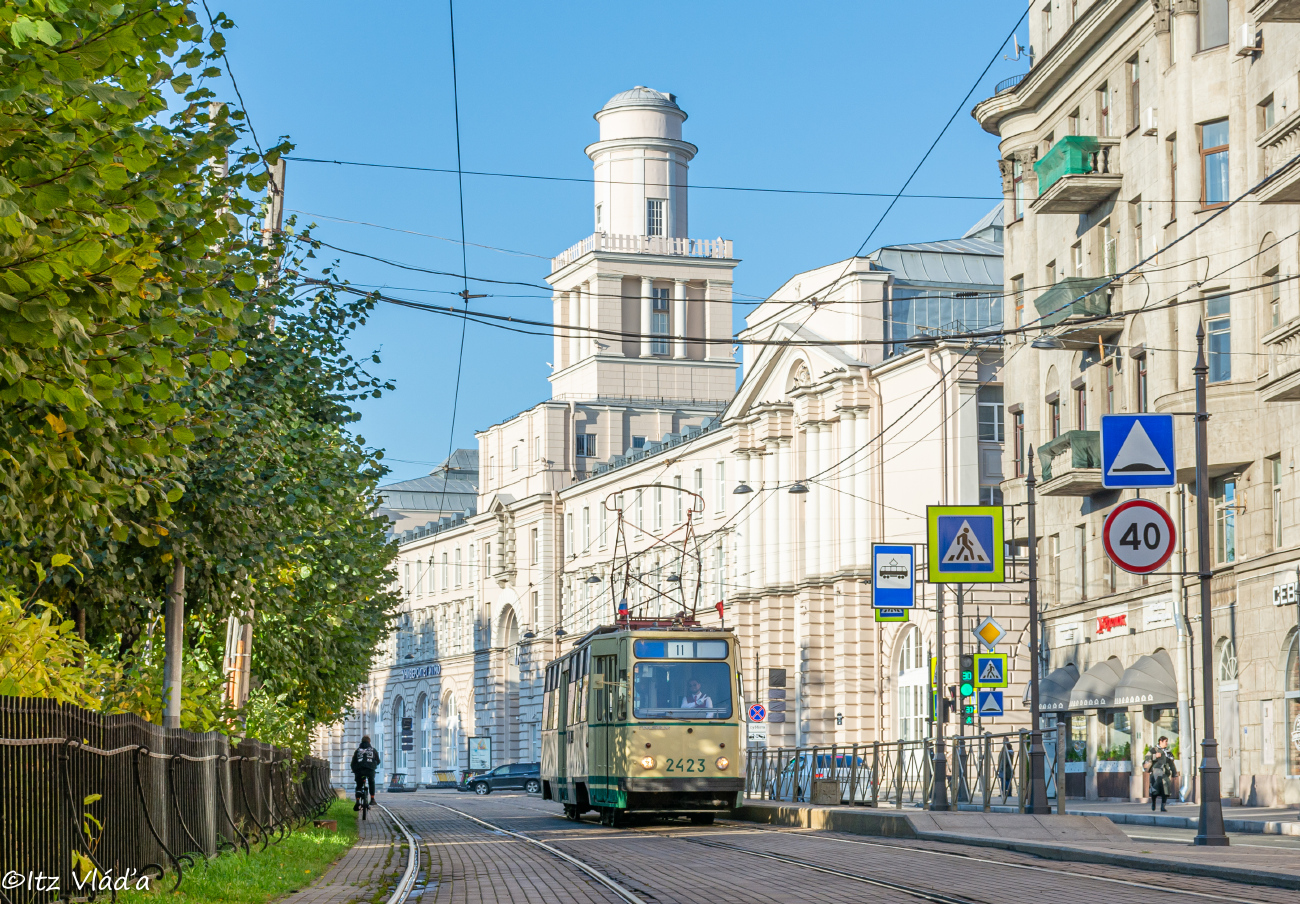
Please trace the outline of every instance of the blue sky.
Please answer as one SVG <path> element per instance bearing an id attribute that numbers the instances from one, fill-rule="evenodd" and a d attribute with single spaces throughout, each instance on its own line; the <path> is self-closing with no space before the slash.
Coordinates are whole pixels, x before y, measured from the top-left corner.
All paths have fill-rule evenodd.
<path id="1" fill-rule="evenodd" d="M 700 148 L 690 170 L 691 184 L 877 192 L 896 192 L 1024 9 L 1024 0 L 826 3 L 617 3 L 570 0 L 566 3 L 460 2 L 455 11 L 462 156 L 466 170 L 590 178 L 584 147 L 597 139 L 593 114 L 609 97 L 638 83 L 674 93 L 688 115 L 683 136 Z M 447 3 L 212 0 L 235 20 L 227 55 L 262 143 L 288 134 L 301 156 L 447 168 L 457 164 Z M 289 162 L 286 206 L 329 243 L 435 270 L 460 272 L 460 249 L 459 234 L 456 176 Z M 886 199 L 693 190 L 690 198 L 691 237 L 725 237 L 736 243 L 736 301 L 756 302 L 797 272 L 846 258 L 858 248 L 887 204 Z M 448 452 L 460 322 L 430 314 L 383 305 L 352 343 L 358 353 L 380 352 L 376 373 L 396 382 L 396 391 L 364 405 L 360 433 L 383 450 L 397 480 L 424 474 Z M 552 256 L 591 232 L 591 185 L 470 176 L 464 180 L 466 240 L 502 250 L 468 247 L 470 275 L 543 284 Z M 475 432 L 547 398 L 551 340 L 468 326 L 454 445 L 473 446 Z M 997 196 L 996 142 L 963 111 L 911 186 L 911 192 Z M 903 199 L 878 230 L 870 246 L 958 236 L 992 206 L 992 201 Z M 459 280 L 414 273 L 342 254 L 340 274 L 355 283 L 381 285 L 400 297 L 454 304 Z M 539 319 L 550 317 L 550 297 L 538 288 L 476 285 L 475 308 Z M 971 101 L 987 96 L 996 82 L 1028 66 L 1000 58 Z M 736 305 L 737 324 L 750 307 Z"/>

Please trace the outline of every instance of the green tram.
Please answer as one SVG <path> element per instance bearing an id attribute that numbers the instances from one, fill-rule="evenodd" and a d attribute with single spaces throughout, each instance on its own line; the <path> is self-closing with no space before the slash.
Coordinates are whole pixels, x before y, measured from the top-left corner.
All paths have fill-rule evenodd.
<path id="1" fill-rule="evenodd" d="M 603 824 L 617 826 L 630 814 L 685 816 L 702 825 L 740 805 L 744 784 L 743 686 L 739 674 L 740 650 L 731 629 L 704 628 L 687 622 L 624 621 L 620 624 L 596 628 L 574 644 L 573 650 L 546 666 L 541 776 L 543 798 L 562 802 L 566 818 L 577 821 L 589 810 L 598 810 Z"/>

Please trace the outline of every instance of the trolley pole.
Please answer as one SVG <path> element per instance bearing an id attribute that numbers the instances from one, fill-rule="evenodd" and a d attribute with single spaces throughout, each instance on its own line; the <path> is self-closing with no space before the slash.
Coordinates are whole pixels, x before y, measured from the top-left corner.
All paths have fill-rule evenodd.
<path id="1" fill-rule="evenodd" d="M 1028 589 L 1031 670 L 1030 681 L 1031 725 L 1029 754 L 1029 784 L 1025 812 L 1033 814 L 1049 814 L 1051 810 L 1047 797 L 1045 761 L 1041 722 L 1040 697 L 1040 616 L 1037 590 L 1035 477 L 1032 451 L 1029 456 L 1027 473 Z M 1058 804 L 1064 800 L 1064 787 L 1057 787 Z M 1058 749 L 1057 756 L 1062 758 L 1064 751 Z"/>
<path id="2" fill-rule="evenodd" d="M 944 690 L 944 683 L 946 679 L 946 662 L 944 640 L 944 584 L 938 582 L 936 586 L 936 655 L 935 678 L 937 711 L 935 715 L 935 752 L 933 764 L 934 770 L 930 810 L 935 811 L 946 811 L 950 809 L 947 786 L 947 763 L 944 740 L 946 713 Z"/>
<path id="3" fill-rule="evenodd" d="M 1197 356 L 1193 371 L 1195 382 L 1196 468 L 1198 574 L 1200 587 L 1202 676 L 1203 680 L 1203 729 L 1201 773 L 1201 794 L 1197 834 L 1194 840 L 1196 845 L 1227 846 L 1229 842 L 1223 820 L 1220 777 L 1221 769 L 1217 756 L 1214 715 L 1213 632 L 1212 619 L 1208 456 L 1207 363 L 1204 349 L 1205 331 L 1203 321 L 1196 330 Z"/>

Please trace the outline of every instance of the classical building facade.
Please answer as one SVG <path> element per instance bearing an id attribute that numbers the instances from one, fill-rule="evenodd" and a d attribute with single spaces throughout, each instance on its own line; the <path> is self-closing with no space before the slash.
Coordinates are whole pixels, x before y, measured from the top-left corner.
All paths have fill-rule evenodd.
<path id="1" fill-rule="evenodd" d="M 890 247 L 796 275 L 749 314 L 742 332 L 744 378 L 737 389 L 731 302 L 732 271 L 739 263 L 728 240 L 687 238 L 687 167 L 697 148 L 681 139 L 685 115 L 672 96 L 640 87 L 618 95 L 597 114 L 601 140 L 587 148 L 597 176 L 592 234 L 552 260 L 556 332 L 551 399 L 478 434 L 478 451 L 463 450 L 430 477 L 385 488 L 385 506 L 405 517 L 450 509 L 436 493 L 438 480 L 477 468 L 475 501 L 464 510 L 400 532 L 403 611 L 351 718 L 320 735 L 318 750 L 334 759 L 340 782 L 359 732 L 368 731 L 385 752 L 386 770 L 423 784 L 466 765 L 466 738 L 491 737 L 494 764 L 539 758 L 541 680 L 545 664 L 585 631 L 612 620 L 622 599 L 634 616 L 672 617 L 683 611 L 736 629 L 744 654 L 746 695 L 771 704 L 769 744 L 850 743 L 928 735 L 928 658 L 933 652 L 932 613 L 921 610 L 909 624 L 878 624 L 871 609 L 869 560 L 872 542 L 924 543 L 926 505 L 1000 501 L 1005 421 L 1000 380 L 1000 342 L 945 341 L 943 337 L 1002 323 L 1002 213 L 999 207 L 959 239 Z M 994 612 L 1010 631 L 1016 686 L 1028 675 L 1023 593 L 1013 584 L 963 594 L 965 622 Z M 1024 722 L 1017 693 L 1004 728 Z M 785 670 L 785 687 L 771 687 L 771 670 Z M 949 629 L 950 655 L 964 632 Z"/>
<path id="2" fill-rule="evenodd" d="M 1296 291 L 1300 131 L 1300 8 L 1285 0 L 1034 0 L 1030 18 L 1031 69 L 975 108 L 976 120 L 999 137 L 1005 194 L 1006 328 L 1005 381 L 1009 431 L 1003 489 L 1008 503 L 1024 503 L 1026 469 L 1033 458 L 1039 471 L 1038 544 L 1045 603 L 1047 707 L 1071 722 L 1075 792 L 1092 797 L 1142 797 L 1141 755 L 1162 734 L 1177 743 L 1186 776 L 1196 764 L 1204 720 L 1199 605 L 1194 572 L 1200 542 L 1212 549 L 1214 704 L 1225 795 L 1263 804 L 1300 801 L 1300 664 L 1297 660 L 1296 570 L 1300 557 L 1294 464 L 1300 414 L 1300 296 Z M 1182 541 L 1169 567 L 1144 578 L 1116 569 L 1107 559 L 1099 533 L 1109 511 L 1138 491 L 1106 491 L 1101 484 L 1097 434 L 1101 414 L 1128 412 L 1192 412 L 1197 329 L 1207 330 L 1211 536 L 1197 537 L 1192 418 L 1176 417 L 1177 489 L 1142 492 L 1171 511 Z"/>

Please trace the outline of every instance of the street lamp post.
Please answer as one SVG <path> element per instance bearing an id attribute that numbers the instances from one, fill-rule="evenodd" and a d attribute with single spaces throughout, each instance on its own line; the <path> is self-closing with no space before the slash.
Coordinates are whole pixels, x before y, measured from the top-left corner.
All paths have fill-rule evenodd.
<path id="1" fill-rule="evenodd" d="M 1033 814 L 1049 814 L 1051 810 L 1047 796 L 1045 765 L 1045 751 L 1042 738 L 1040 700 L 1040 624 L 1037 589 L 1035 477 L 1032 452 L 1028 457 L 1028 469 L 1027 474 L 1028 590 L 1031 671 L 1030 680 L 1030 695 L 1031 725 L 1029 754 L 1029 782 L 1026 812 Z M 1058 796 L 1064 795 L 1064 788 L 1057 787 Z M 1057 756 L 1063 756 L 1064 752 L 1058 749 Z"/>
<path id="2" fill-rule="evenodd" d="M 1198 564 L 1201 612 L 1201 639 L 1204 723 L 1203 728 L 1201 775 L 1201 793 L 1197 834 L 1195 840 L 1196 845 L 1225 846 L 1229 844 L 1223 821 L 1220 777 L 1221 767 L 1217 758 L 1214 717 L 1213 628 L 1212 623 L 1208 449 L 1207 423 L 1209 416 L 1206 399 L 1208 368 L 1204 348 L 1205 330 L 1202 322 L 1197 329 L 1197 358 L 1194 366 L 1196 414 L 1195 421 Z"/>
<path id="3" fill-rule="evenodd" d="M 947 785 L 947 765 L 944 734 L 946 716 L 943 691 L 946 677 L 944 635 L 944 583 L 936 583 L 936 620 L 935 709 L 935 753 L 933 761 L 934 770 L 930 810 L 935 811 L 948 811 L 950 807 Z"/>

